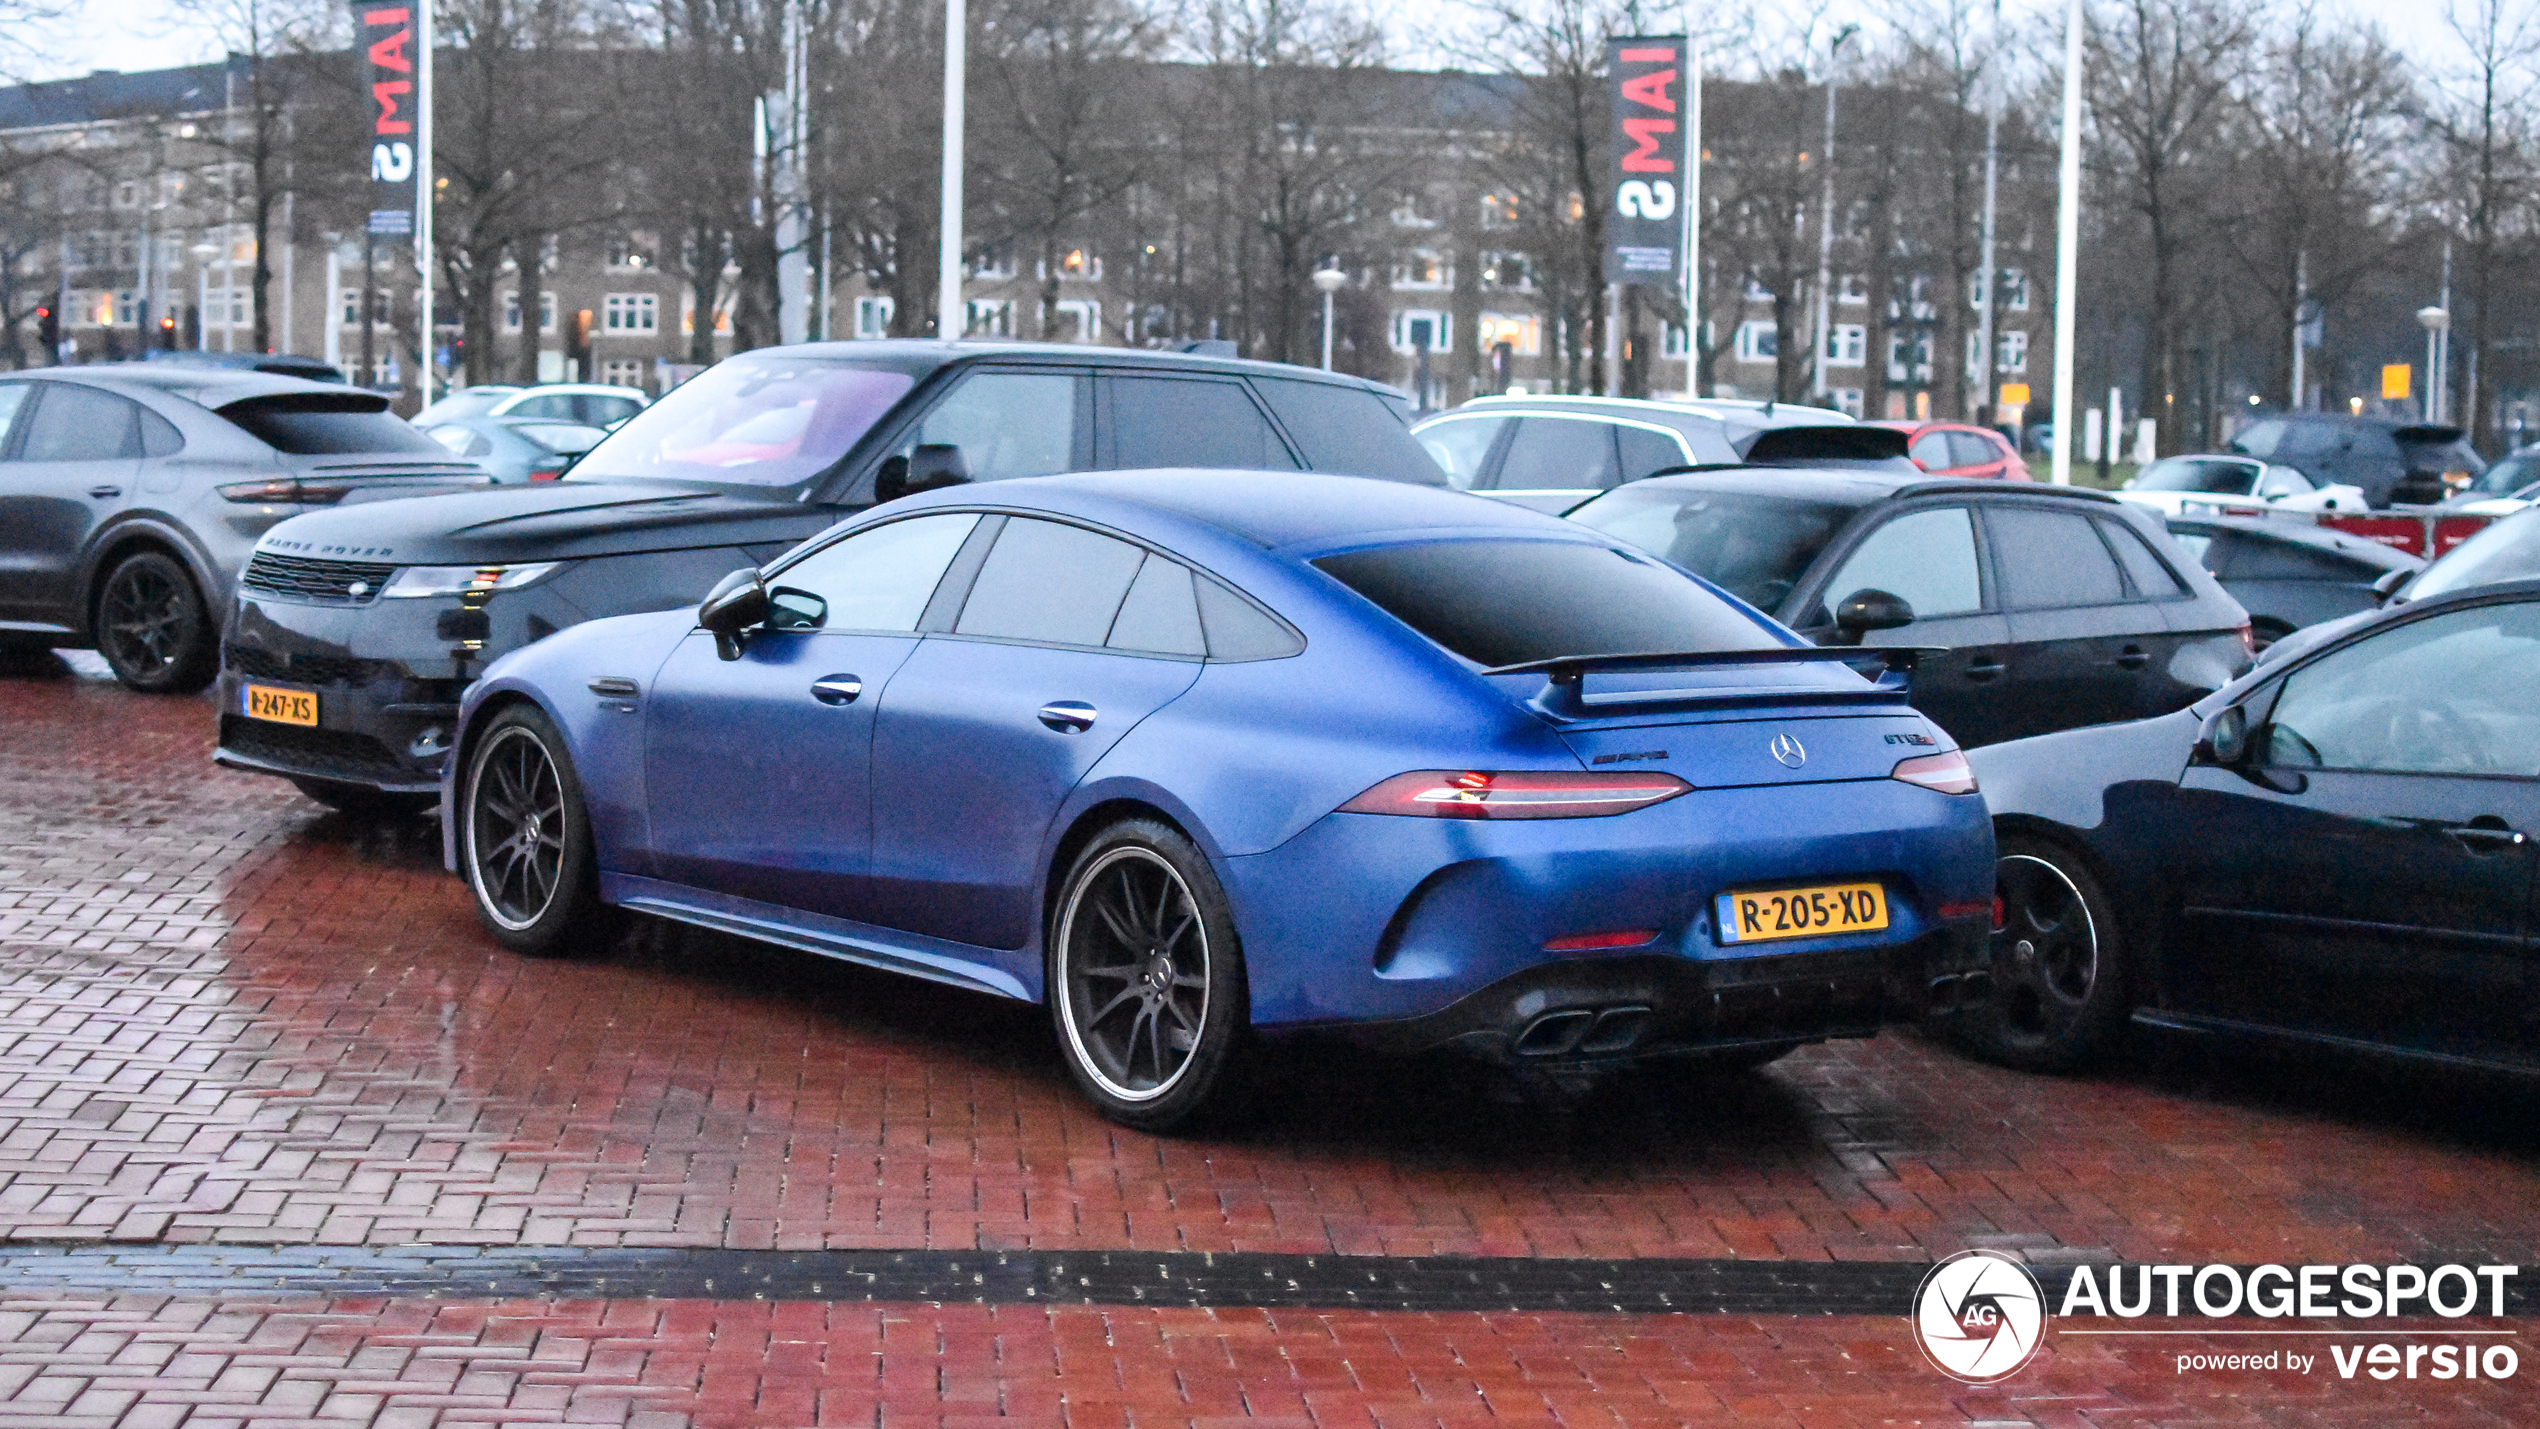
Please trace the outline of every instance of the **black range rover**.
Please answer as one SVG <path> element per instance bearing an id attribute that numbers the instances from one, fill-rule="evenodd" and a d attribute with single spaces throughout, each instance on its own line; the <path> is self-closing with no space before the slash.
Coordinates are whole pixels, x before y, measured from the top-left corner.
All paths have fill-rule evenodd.
<path id="1" fill-rule="evenodd" d="M 1372 382 L 1283 365 L 1130 350 L 912 341 L 807 344 L 735 355 L 673 391 L 592 450 L 559 481 L 299 516 L 264 534 L 242 574 L 222 653 L 219 763 L 289 778 L 313 798 L 342 809 L 390 812 L 431 806 L 460 694 L 493 658 L 582 620 L 691 604 L 734 568 L 759 565 L 856 510 L 912 492 L 965 482 L 1083 470 L 1188 467 L 1315 470 L 1445 485 L 1445 478 L 1409 433 L 1401 395 Z"/>

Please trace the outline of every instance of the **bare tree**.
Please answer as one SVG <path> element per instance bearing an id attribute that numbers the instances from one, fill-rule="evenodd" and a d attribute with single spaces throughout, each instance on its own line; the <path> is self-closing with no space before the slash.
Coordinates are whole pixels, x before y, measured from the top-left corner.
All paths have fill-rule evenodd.
<path id="1" fill-rule="evenodd" d="M 2427 123 L 2442 153 L 2438 195 L 2431 202 L 2448 233 L 2457 231 L 2463 241 L 2462 287 L 2468 308 L 2466 372 L 2454 376 L 2467 398 L 2458 404 L 2474 439 L 2485 439 L 2492 428 L 2492 381 L 2481 382 L 2494 356 L 2500 272 L 2511 225 L 2528 222 L 2527 208 L 2533 196 L 2535 133 L 2528 117 L 2537 81 L 2533 8 L 2525 0 L 2458 0 L 2447 9 L 2446 21 L 2464 57 L 2438 80 L 2427 109 Z"/>

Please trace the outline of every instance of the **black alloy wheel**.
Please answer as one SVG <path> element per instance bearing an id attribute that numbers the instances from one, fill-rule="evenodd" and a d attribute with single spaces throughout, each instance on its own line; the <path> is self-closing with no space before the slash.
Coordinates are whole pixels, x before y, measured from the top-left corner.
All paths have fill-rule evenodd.
<path id="1" fill-rule="evenodd" d="M 1079 855 L 1058 902 L 1050 944 L 1049 995 L 1063 1053 L 1079 1088 L 1111 1118 L 1147 1130 L 1164 1132 L 1225 1109 L 1241 1078 L 1235 1062 L 1249 1025 L 1243 971 L 1227 903 L 1201 852 L 1175 829 L 1149 820 L 1133 820 L 1104 831 Z"/>
<path id="2" fill-rule="evenodd" d="M 124 558 L 111 569 L 100 588 L 96 609 L 96 644 L 120 682 L 137 693 L 188 694 L 201 690 L 214 677 L 218 635 L 200 594 L 183 565 L 162 552 L 144 551 Z"/>
<path id="3" fill-rule="evenodd" d="M 1996 870 L 1996 918 L 1991 940 L 1992 997 L 1958 1022 L 1968 1040 L 1984 1055 L 2008 1065 L 2033 1070 L 2066 1070 L 2082 1065 L 2103 1050 L 2128 1011 L 2123 945 L 2114 909 L 2082 860 L 2057 845 L 2019 835 L 2001 837 Z"/>
<path id="4" fill-rule="evenodd" d="M 585 806 L 560 734 L 540 710 L 517 704 L 496 716 L 476 741 L 467 766 L 460 831 L 462 865 L 481 921 L 506 947 L 531 956 L 560 956 L 603 946 L 614 931 L 614 911 L 599 901 L 596 864 Z"/>

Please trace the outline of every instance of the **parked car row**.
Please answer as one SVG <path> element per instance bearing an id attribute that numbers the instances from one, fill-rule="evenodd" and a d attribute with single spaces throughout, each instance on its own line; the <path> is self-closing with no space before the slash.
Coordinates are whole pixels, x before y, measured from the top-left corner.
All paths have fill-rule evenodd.
<path id="1" fill-rule="evenodd" d="M 1492 398 L 1412 427 L 1398 393 L 1355 379 L 1224 358 L 1026 345 L 871 342 L 774 349 L 731 358 L 617 425 L 447 410 L 407 438 L 442 456 L 547 426 L 596 434 L 557 477 L 407 501 L 296 507 L 264 524 L 228 605 L 216 757 L 350 810 L 441 809 L 445 857 L 495 939 L 535 956 L 595 946 L 630 909 L 1043 1005 L 1079 1089 L 1115 1120 L 1165 1130 L 1237 1108 L 1256 1053 L 1298 1033 L 1330 1033 L 1399 1052 L 1451 1049 L 1559 1080 L 1671 1057 L 1752 1066 L 1806 1043 L 1928 1017 L 2015 1066 L 2075 1066 L 2132 1021 L 2291 1035 L 2518 1066 L 2530 1049 L 2445 1029 L 2439 997 L 2371 1027 L 2331 1007 L 2392 996 L 2318 962 L 2303 1010 L 2192 990 L 2232 976 L 2228 937 L 2172 933 L 2278 916 L 2268 839 L 2413 818 L 2476 854 L 2526 850 L 2520 796 L 2463 783 L 2540 777 L 2510 753 L 2527 642 L 2505 609 L 2489 585 L 2447 595 L 2444 567 L 2516 570 L 2515 517 L 2429 570 L 2358 536 L 2025 483 L 1947 424 L 1904 430 L 1789 405 Z M 2331 920 L 2364 918 L 2389 897 L 2442 901 L 2479 868 L 2410 847 L 2422 879 L 2362 880 Z M 2251 830 L 2233 882 L 2186 871 L 2202 819 Z M 2444 798 L 2353 782 L 2356 770 L 2464 782 Z M 75 379 L 1 379 L 38 416 Z M 2484 659 L 2495 667 L 2434 697 L 2424 681 Z M 2282 639 L 2252 672 L 2255 608 Z"/>

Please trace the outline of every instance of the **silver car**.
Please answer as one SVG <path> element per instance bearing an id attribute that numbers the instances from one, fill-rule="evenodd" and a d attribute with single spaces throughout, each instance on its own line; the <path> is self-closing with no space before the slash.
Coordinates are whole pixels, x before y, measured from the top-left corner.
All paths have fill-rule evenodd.
<path id="1" fill-rule="evenodd" d="M 249 371 L 134 362 L 0 375 L 0 652 L 96 647 L 125 686 L 145 693 L 191 693 L 216 676 L 220 614 L 230 609 L 233 584 L 258 536 L 277 522 L 319 507 L 489 483 L 484 469 L 453 454 L 386 410 L 387 398 L 357 389 Z"/>

